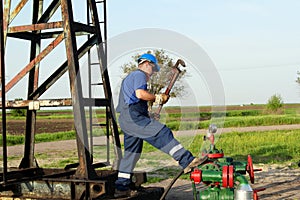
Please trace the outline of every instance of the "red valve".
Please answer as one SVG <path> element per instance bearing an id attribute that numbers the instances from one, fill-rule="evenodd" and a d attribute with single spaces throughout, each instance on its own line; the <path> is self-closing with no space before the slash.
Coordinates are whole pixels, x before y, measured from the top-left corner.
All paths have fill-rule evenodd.
<path id="1" fill-rule="evenodd" d="M 229 166 L 225 165 L 224 167 L 223 165 L 222 172 L 222 187 L 228 188 L 226 187 L 233 188 L 234 186 L 234 166 L 232 165 Z"/>
<path id="2" fill-rule="evenodd" d="M 261 188 L 257 189 L 254 189 L 253 192 L 253 200 L 259 200 L 258 195 L 257 193 L 261 191 L 263 191 L 267 188 Z"/>
<path id="3" fill-rule="evenodd" d="M 211 154 L 207 154 L 208 158 L 215 159 L 219 158 L 223 158 L 224 157 L 224 153 L 209 153 Z"/>
<path id="4" fill-rule="evenodd" d="M 225 187 L 225 189 L 228 185 L 228 167 L 226 164 L 224 167 L 223 165 L 222 174 L 222 187 Z"/>
<path id="5" fill-rule="evenodd" d="M 229 188 L 233 188 L 234 186 L 234 166 L 232 165 L 231 164 L 228 168 L 228 184 Z"/>
<path id="6" fill-rule="evenodd" d="M 246 171 L 247 171 L 250 177 L 250 180 L 253 185 L 254 181 L 254 171 L 252 159 L 250 155 L 248 155 L 248 162 L 246 167 Z"/>
<path id="7" fill-rule="evenodd" d="M 202 175 L 202 171 L 197 168 L 195 168 L 193 172 L 191 172 L 190 178 L 193 182 L 194 181 L 195 184 L 199 184 L 201 181 Z"/>

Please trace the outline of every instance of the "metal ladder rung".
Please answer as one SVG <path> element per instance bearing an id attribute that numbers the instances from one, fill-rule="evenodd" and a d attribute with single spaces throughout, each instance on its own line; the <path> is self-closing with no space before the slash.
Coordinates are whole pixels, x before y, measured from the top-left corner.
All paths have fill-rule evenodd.
<path id="1" fill-rule="evenodd" d="M 103 85 L 103 83 L 93 83 L 90 85 Z"/>
<path id="2" fill-rule="evenodd" d="M 106 22 L 104 21 L 99 21 L 99 24 L 104 24 Z M 87 24 L 89 25 L 95 25 L 91 22 L 89 23 Z"/>
<path id="3" fill-rule="evenodd" d="M 92 126 L 106 126 L 108 124 L 104 123 L 99 123 L 95 124 L 92 124 Z"/>
<path id="4" fill-rule="evenodd" d="M 95 163 L 91 165 L 95 168 L 96 168 L 108 166 L 111 164 L 108 162 L 102 162 L 100 163 Z M 66 170 L 68 169 L 77 168 L 79 165 L 79 163 L 74 163 L 66 165 L 64 169 Z"/>
<path id="5" fill-rule="evenodd" d="M 100 63 L 92 63 L 89 65 L 100 65 Z"/>
<path id="6" fill-rule="evenodd" d="M 102 146 L 106 146 L 106 144 L 93 144 L 93 146 L 97 147 Z"/>

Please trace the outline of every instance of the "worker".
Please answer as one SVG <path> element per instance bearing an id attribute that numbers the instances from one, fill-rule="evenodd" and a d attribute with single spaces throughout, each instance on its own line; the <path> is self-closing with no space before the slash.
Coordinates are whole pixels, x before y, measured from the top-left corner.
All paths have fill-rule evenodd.
<path id="1" fill-rule="evenodd" d="M 159 71 L 160 67 L 155 56 L 151 54 L 143 54 L 137 59 L 138 69 L 132 72 L 122 81 L 119 97 L 119 102 L 116 111 L 120 113 L 119 120 L 119 124 L 124 135 L 124 157 L 121 159 L 118 171 L 118 178 L 115 183 L 116 188 L 115 193 L 115 197 L 132 196 L 135 191 L 130 188 L 131 182 L 131 176 L 134 168 L 141 155 L 144 140 L 158 149 L 170 155 L 177 161 L 184 171 L 184 173 L 188 173 L 195 167 L 202 163 L 204 159 L 195 158 L 190 151 L 186 150 L 174 137 L 170 129 L 155 119 L 150 117 L 148 113 L 148 101 L 154 102 L 154 104 L 162 105 L 168 101 L 170 95 L 162 94 L 153 94 L 147 91 L 147 82 L 154 73 Z"/>

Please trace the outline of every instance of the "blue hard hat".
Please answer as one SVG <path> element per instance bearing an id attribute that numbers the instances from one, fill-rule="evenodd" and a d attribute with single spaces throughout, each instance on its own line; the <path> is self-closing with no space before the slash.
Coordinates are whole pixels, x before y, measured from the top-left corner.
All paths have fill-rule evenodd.
<path id="1" fill-rule="evenodd" d="M 140 56 L 137 61 L 139 65 L 140 64 L 144 62 L 144 61 L 148 61 L 154 64 L 155 64 L 155 71 L 159 72 L 158 71 L 160 70 L 160 66 L 158 65 L 157 60 L 155 56 L 151 54 L 144 54 Z"/>

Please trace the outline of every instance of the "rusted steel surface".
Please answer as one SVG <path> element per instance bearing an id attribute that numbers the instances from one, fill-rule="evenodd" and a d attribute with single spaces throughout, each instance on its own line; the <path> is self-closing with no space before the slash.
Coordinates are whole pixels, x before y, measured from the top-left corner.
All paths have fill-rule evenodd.
<path id="1" fill-rule="evenodd" d="M 73 13 L 72 9 L 72 5 L 71 1 L 67 0 L 61 0 L 61 6 L 64 32 L 65 36 L 65 43 L 67 51 L 68 68 L 70 84 L 73 106 L 74 122 L 76 132 L 78 157 L 79 161 L 79 167 L 78 165 L 76 176 L 80 178 L 93 179 L 95 175 L 95 171 L 91 165 L 91 156 L 88 151 L 89 147 L 86 122 L 85 119 L 85 114 L 83 105 L 82 101 L 83 97 L 82 92 L 82 87 L 80 78 L 79 63 L 77 51 L 77 47 L 75 34 L 73 25 L 74 25 Z"/>
<path id="2" fill-rule="evenodd" d="M 36 167 L 37 163 L 34 156 L 35 143 L 36 123 L 36 117 L 37 113 L 36 110 L 39 110 L 39 105 L 34 103 L 30 103 L 29 108 L 26 113 L 26 127 L 25 136 L 24 155 L 18 168 L 27 168 Z M 29 97 L 29 93 L 30 94 L 38 87 L 39 73 L 39 68 L 40 64 L 38 62 L 29 72 L 28 84 L 27 97 L 28 100 L 36 100 Z M 39 18 L 42 14 L 43 6 L 43 1 L 33 1 L 33 7 L 32 24 L 36 24 Z M 30 60 L 34 60 L 40 53 L 41 39 L 31 40 L 30 55 Z M 42 31 L 38 30 L 35 30 L 31 32 L 34 34 L 38 34 Z"/>
<path id="3" fill-rule="evenodd" d="M 31 41 L 32 40 L 36 40 L 42 37 L 40 36 L 42 35 L 37 35 L 33 33 L 29 32 L 21 32 L 17 33 L 9 33 L 8 32 L 7 37 L 13 38 L 17 38 L 19 39 Z M 57 35 L 54 37 L 53 38 L 57 37 Z"/>
<path id="4" fill-rule="evenodd" d="M 28 182 L 21 182 L 16 190 L 12 190 L 0 193 L 0 197 L 10 196 L 26 198 L 43 199 L 87 199 L 81 197 L 85 195 L 87 191 L 92 200 L 93 199 L 99 198 L 106 193 L 106 182 L 100 180 L 88 181 L 90 182 L 84 181 L 81 182 L 77 181 L 71 181 L 53 180 L 43 181 L 36 180 Z"/>
<path id="5" fill-rule="evenodd" d="M 10 18 L 10 12 L 11 4 L 11 0 L 4 0 L 3 16 L 3 37 L 4 43 L 4 47 L 3 51 L 5 49 L 7 32 L 8 27 Z"/>
<path id="6" fill-rule="evenodd" d="M 26 4 L 28 1 L 29 0 L 21 0 L 14 10 L 10 13 L 9 24 L 10 24 L 22 9 Z"/>
<path id="7" fill-rule="evenodd" d="M 49 5 L 47 9 L 46 8 L 43 14 L 40 18 L 38 22 L 38 23 L 42 23 L 50 21 L 49 20 L 54 14 L 59 7 L 60 5 L 60 1 L 58 0 L 53 0 Z"/>
<path id="8" fill-rule="evenodd" d="M 3 20 L 3 1 L 1 0 L 0 7 L 0 14 L 1 12 L 0 21 L 0 54 L 1 52 L 0 59 L 0 69 L 1 97 L 1 101 L 4 102 L 6 101 L 6 96 L 4 88 L 5 86 L 5 71 L 4 52 L 4 39 Z M 5 106 L 1 106 L 2 124 L 2 146 L 3 152 L 2 156 L 3 162 L 3 172 L 2 181 L 5 183 L 7 179 L 6 175 L 7 171 L 7 145 L 6 141 L 7 137 L 6 132 L 6 108 Z"/>
<path id="9" fill-rule="evenodd" d="M 113 191 L 112 187 L 113 183 L 116 179 L 117 175 L 117 171 L 103 171 L 99 172 L 99 177 L 95 180 L 73 179 L 76 170 L 51 169 L 33 168 L 25 169 L 14 170 L 7 173 L 8 179 L 7 183 L 3 185 L 0 185 L 0 197 L 14 197 L 46 199 L 82 199 L 83 195 L 88 195 L 88 197 L 97 198 L 104 195 L 108 192 L 107 190 Z M 0 178 L 2 175 L 0 172 Z"/>
<path id="10" fill-rule="evenodd" d="M 59 21 L 58 22 L 44 23 L 29 25 L 17 26 L 11 27 L 8 29 L 8 33 L 22 32 L 31 31 L 44 30 L 49 29 L 62 28 L 62 23 L 63 22 Z"/>
<path id="11" fill-rule="evenodd" d="M 37 98 L 39 97 L 49 88 L 68 70 L 68 65 L 67 61 L 61 65 L 50 77 L 46 80 L 31 94 L 30 95 L 31 97 L 35 97 Z M 86 54 L 86 53 L 96 42 L 96 38 L 97 37 L 93 36 L 79 48 L 78 53 L 78 57 L 79 59 Z"/>
<path id="12" fill-rule="evenodd" d="M 162 195 L 165 189 L 161 187 L 154 187 L 144 188 L 139 191 L 132 197 L 128 197 L 114 198 L 112 191 L 111 186 L 108 186 L 108 183 L 103 181 L 97 180 L 83 182 L 75 181 L 60 181 L 49 180 L 47 181 L 34 181 L 27 183 L 21 183 L 12 191 L 4 191 L 0 193 L 0 197 L 1 197 L 7 200 L 9 199 L 11 200 L 18 199 L 18 197 L 22 199 L 58 199 L 63 200 L 76 199 L 113 200 L 111 199 L 120 200 L 159 200 Z M 106 189 L 109 188 L 110 190 Z"/>
<path id="13" fill-rule="evenodd" d="M 14 10 L 10 12 L 11 0 L 5 0 L 5 9 L 3 27 L 4 43 L 7 36 L 31 41 L 31 45 L 29 63 L 9 82 L 0 89 L 3 94 L 7 92 L 28 74 L 27 100 L 13 101 L 3 101 L 4 105 L 0 104 L 2 108 L 27 108 L 25 141 L 24 150 L 24 156 L 20 165 L 20 169 L 14 168 L 14 170 L 9 169 L 9 173 L 0 170 L 0 196 L 10 196 L 26 198 L 49 199 L 92 199 L 96 198 L 107 199 L 113 197 L 114 183 L 117 177 L 117 171 L 110 170 L 114 175 L 107 174 L 94 170 L 99 167 L 93 163 L 91 154 L 88 139 L 86 122 L 85 107 L 106 107 L 107 137 L 112 132 L 117 160 L 113 169 L 117 168 L 119 158 L 122 156 L 117 124 L 114 115 L 114 109 L 107 67 L 106 52 L 106 25 L 104 25 L 104 38 L 100 28 L 97 7 L 97 3 L 104 4 L 104 19 L 100 22 L 106 24 L 106 14 L 105 1 L 87 0 L 87 19 L 93 19 L 93 24 L 75 22 L 73 18 L 72 0 L 52 0 L 46 9 L 43 10 L 44 0 L 34 0 L 32 6 L 32 25 L 18 25 L 10 26 L 14 18 L 21 12 L 28 0 L 21 0 Z M 34 142 L 36 115 L 41 107 L 61 107 L 72 105 L 77 136 L 78 164 L 70 164 L 67 170 L 55 170 L 38 168 L 34 155 Z M 80 74 L 79 59 L 86 55 L 96 45 L 100 70 L 99 78 L 105 91 L 103 98 L 91 97 L 83 98 Z M 39 83 L 39 65 L 43 59 L 64 40 L 67 60 L 55 70 L 43 83 Z M 69 75 L 71 98 L 59 99 L 39 99 L 60 77 L 68 71 Z M 81 35 L 88 35 L 87 39 L 78 50 L 77 46 L 77 36 Z M 40 48 L 43 39 L 54 38 L 53 42 L 40 52 Z M 62 19 L 58 21 L 49 21 L 60 6 Z M 134 178 L 136 186 L 145 182 L 147 178 L 143 175 Z M 100 163 L 102 167 L 110 165 L 109 159 L 104 163 Z M 2 181 L 8 176 L 7 183 Z"/>
<path id="14" fill-rule="evenodd" d="M 22 100 L 6 101 L 5 106 L 7 109 L 20 108 L 32 107 L 34 111 L 35 110 L 39 110 L 33 108 L 48 107 L 56 107 L 71 106 L 72 104 L 72 99 L 70 98 L 68 99 L 61 99 L 37 100 Z M 2 103 L 0 100 L 0 105 L 2 108 Z"/>
<path id="15" fill-rule="evenodd" d="M 39 55 L 26 66 L 5 86 L 5 91 L 7 92 L 18 82 L 26 75 L 29 71 L 30 70 L 38 63 L 56 47 L 59 43 L 63 41 L 64 37 L 64 34 L 60 34 L 57 38 L 46 47 Z"/>
<path id="16" fill-rule="evenodd" d="M 91 26 L 76 22 L 75 21 L 73 25 L 74 27 L 74 32 L 80 32 L 82 33 L 78 35 L 88 34 L 87 33 L 91 34 L 95 34 L 96 32 L 96 30 L 94 26 Z"/>
<path id="17" fill-rule="evenodd" d="M 8 172 L 9 180 L 6 185 L 0 185 L 0 197 L 5 198 L 10 197 L 26 199 L 24 198 L 43 199 L 116 199 L 113 197 L 114 191 L 114 183 L 117 178 L 117 171 L 111 170 L 96 170 L 97 178 L 93 180 L 79 179 L 75 179 L 74 177 L 76 170 L 72 169 L 68 170 L 60 169 L 52 169 L 33 168 L 29 169 L 21 169 Z M 145 188 L 140 190 L 134 198 L 125 198 L 128 199 L 137 199 L 150 200 L 159 199 L 163 192 L 163 188 Z M 146 182 L 146 172 L 133 172 L 134 186 L 139 189 L 141 185 Z M 2 176 L 1 172 L 0 176 Z"/>

